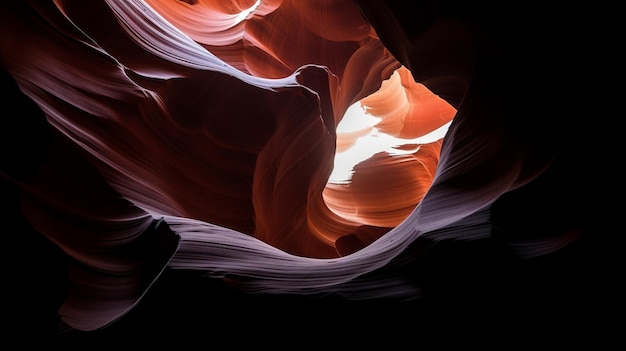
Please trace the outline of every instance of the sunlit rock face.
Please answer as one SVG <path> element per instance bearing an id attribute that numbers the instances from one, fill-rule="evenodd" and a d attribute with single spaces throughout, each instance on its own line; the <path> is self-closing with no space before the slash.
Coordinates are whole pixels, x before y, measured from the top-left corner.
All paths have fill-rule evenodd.
<path id="1" fill-rule="evenodd" d="M 392 297 L 411 299 L 419 295 L 419 287 L 387 274 L 400 258 L 411 255 L 419 240 L 476 239 L 492 237 L 493 212 L 504 199 L 543 175 L 562 150 L 563 139 L 553 134 L 563 119 L 541 119 L 537 129 L 536 105 L 522 103 L 527 85 L 516 84 L 524 74 L 515 49 L 504 40 L 519 40 L 513 23 L 504 32 L 513 38 L 496 35 L 500 21 L 484 21 L 477 10 L 464 16 L 463 8 L 362 0 L 177 1 L 173 0 L 91 1 L 3 2 L 0 61 L 14 85 L 45 121 L 51 140 L 33 163 L 6 163 L 2 175 L 20 189 L 20 210 L 30 225 L 62 250 L 69 260 L 69 292 L 60 309 L 61 319 L 75 330 L 95 330 L 113 323 L 135 306 L 164 269 L 196 271 L 229 282 L 246 292 L 309 294 L 336 293 L 358 299 Z M 554 229 L 546 240 L 512 241 L 511 250 L 526 258 L 554 252 L 583 236 L 583 226 L 576 224 Z M 542 112 L 554 116 L 552 107 Z M 538 87 L 535 98 L 544 98 Z"/>

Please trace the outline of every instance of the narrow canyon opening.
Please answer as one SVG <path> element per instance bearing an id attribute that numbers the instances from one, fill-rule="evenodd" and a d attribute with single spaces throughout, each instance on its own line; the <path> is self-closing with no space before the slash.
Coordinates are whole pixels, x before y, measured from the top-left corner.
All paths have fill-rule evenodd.
<path id="1" fill-rule="evenodd" d="M 324 200 L 332 212 L 346 219 L 366 225 L 392 228 L 401 223 L 417 206 L 431 185 L 437 167 L 442 141 L 457 110 L 422 84 L 415 82 L 407 68 L 401 67 L 383 82 L 379 90 L 354 104 L 348 109 L 337 128 L 337 145 L 333 171 L 323 193 Z"/>

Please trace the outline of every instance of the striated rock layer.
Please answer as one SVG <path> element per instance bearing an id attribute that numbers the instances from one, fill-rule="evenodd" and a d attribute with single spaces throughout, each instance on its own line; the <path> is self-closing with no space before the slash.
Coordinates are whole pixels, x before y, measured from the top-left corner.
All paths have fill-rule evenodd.
<path id="1" fill-rule="evenodd" d="M 561 249 L 585 236 L 586 216 L 570 223 L 568 214 L 544 232 L 524 233 L 499 221 L 506 217 L 500 206 L 548 174 L 578 130 L 565 128 L 569 121 L 561 106 L 550 101 L 551 87 L 538 84 L 546 73 L 531 52 L 536 44 L 550 40 L 541 17 L 532 29 L 520 31 L 515 21 L 482 17 L 480 4 L 471 9 L 452 3 L 344 0 L 175 1 L 171 0 L 89 1 L 58 0 L 47 2 L 6 1 L 1 5 L 0 62 L 13 91 L 31 108 L 29 114 L 5 117 L 38 120 L 47 127 L 45 147 L 28 160 L 6 155 L 3 161 L 2 177 L 19 189 L 20 212 L 32 227 L 67 255 L 70 288 L 59 309 L 62 320 L 74 329 L 92 331 L 111 324 L 133 308 L 165 269 L 195 271 L 226 282 L 247 293 L 304 294 L 336 293 L 354 299 L 419 298 L 419 286 L 389 271 L 425 248 L 419 243 L 449 240 L 475 240 L 493 237 L 495 228 L 510 251 L 522 258 L 538 257 Z M 28 125 L 13 125 L 14 129 L 28 135 Z M 553 192 L 570 193 L 563 184 Z M 333 177 L 341 166 L 345 174 Z"/>

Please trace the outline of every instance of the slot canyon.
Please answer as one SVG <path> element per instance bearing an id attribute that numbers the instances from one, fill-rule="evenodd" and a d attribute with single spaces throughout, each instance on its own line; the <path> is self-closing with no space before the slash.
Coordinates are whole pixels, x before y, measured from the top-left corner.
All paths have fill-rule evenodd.
<path id="1" fill-rule="evenodd" d="M 615 189 L 603 172 L 607 136 L 603 136 L 610 100 L 596 95 L 604 86 L 590 81 L 613 69 L 602 59 L 605 47 L 593 40 L 592 11 L 531 2 L 512 9 L 485 1 L 267 0 L 96 0 L 6 1 L 0 5 L 0 63 L 3 78 L 2 183 L 5 290 L 11 292 L 4 302 L 18 309 L 5 320 L 16 335 L 39 335 L 63 343 L 157 338 L 220 339 L 216 334 L 267 330 L 277 344 L 286 343 L 277 333 L 319 339 L 350 334 L 354 345 L 367 344 L 366 334 L 398 332 L 397 340 L 420 342 L 415 330 L 458 328 L 469 330 L 476 314 L 492 321 L 584 326 L 599 305 L 607 306 L 614 279 L 613 230 L 605 196 Z M 528 333 L 512 327 L 509 336 Z"/>

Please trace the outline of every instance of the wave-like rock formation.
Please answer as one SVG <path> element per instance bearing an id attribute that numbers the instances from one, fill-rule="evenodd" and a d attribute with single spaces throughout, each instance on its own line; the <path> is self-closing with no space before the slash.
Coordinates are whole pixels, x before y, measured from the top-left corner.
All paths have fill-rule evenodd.
<path id="1" fill-rule="evenodd" d="M 422 288 L 406 269 L 443 242 L 495 240 L 506 254 L 523 261 L 551 255 L 589 238 L 595 196 L 586 189 L 589 169 L 568 153 L 583 131 L 571 118 L 570 94 L 572 79 L 557 62 L 571 48 L 555 39 L 567 26 L 553 30 L 551 8 L 540 14 L 524 9 L 513 18 L 503 9 L 436 1 L 316 0 L 179 1 L 172 0 L 4 1 L 0 7 L 0 60 L 7 89 L 5 104 L 17 112 L 4 115 L 2 177 L 17 217 L 59 250 L 68 287 L 59 304 L 59 317 L 71 329 L 95 332 L 127 316 L 165 272 L 196 272 L 207 279 L 218 280 L 245 294 L 336 295 L 351 300 L 416 300 L 423 296 Z"/>

